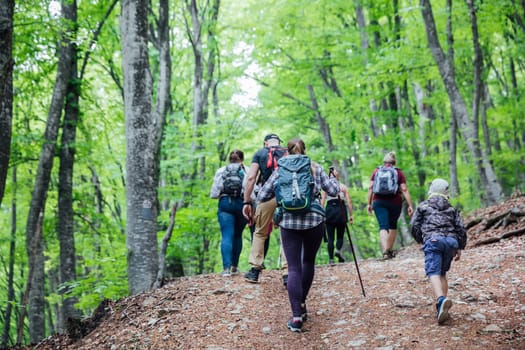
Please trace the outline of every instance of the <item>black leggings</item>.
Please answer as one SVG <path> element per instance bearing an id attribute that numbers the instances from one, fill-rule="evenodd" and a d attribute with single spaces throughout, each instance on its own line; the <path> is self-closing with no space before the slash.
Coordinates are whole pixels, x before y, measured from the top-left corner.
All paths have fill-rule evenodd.
<path id="1" fill-rule="evenodd" d="M 328 249 L 329 259 L 334 260 L 334 235 L 336 232 L 337 236 L 335 247 L 338 251 L 342 248 L 344 240 L 344 235 L 345 225 L 339 225 L 335 226 L 326 224 L 326 229 L 328 242 L 327 243 Z"/>
<path id="2" fill-rule="evenodd" d="M 315 262 L 315 258 L 323 237 L 323 223 L 317 226 L 306 230 L 297 230 L 281 228 L 281 236 L 283 248 L 288 264 L 288 294 L 293 317 L 301 317 L 301 303 L 305 302 L 314 278 Z"/>

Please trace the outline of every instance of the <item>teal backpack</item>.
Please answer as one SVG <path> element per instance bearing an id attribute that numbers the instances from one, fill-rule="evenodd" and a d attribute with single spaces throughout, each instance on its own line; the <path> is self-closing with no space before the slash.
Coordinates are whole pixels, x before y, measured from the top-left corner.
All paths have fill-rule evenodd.
<path id="1" fill-rule="evenodd" d="M 310 210 L 314 196 L 313 192 L 314 188 L 314 179 L 311 170 L 311 161 L 306 155 L 289 155 L 278 160 L 278 176 L 275 190 L 277 205 L 281 207 L 287 212 L 295 214 L 304 214 Z"/>

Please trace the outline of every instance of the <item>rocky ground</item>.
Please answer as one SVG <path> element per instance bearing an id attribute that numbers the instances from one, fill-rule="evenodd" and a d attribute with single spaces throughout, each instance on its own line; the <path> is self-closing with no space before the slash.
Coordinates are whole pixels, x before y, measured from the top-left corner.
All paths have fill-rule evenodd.
<path id="1" fill-rule="evenodd" d="M 481 210 L 464 219 L 468 227 L 469 243 L 460 261 L 454 263 L 449 274 L 450 296 L 454 303 L 450 311 L 451 319 L 441 326 L 437 326 L 433 296 L 423 272 L 423 256 L 416 244 L 399 251 L 394 259 L 386 261 L 372 259 L 360 261 L 359 267 L 366 293 L 363 297 L 354 262 L 318 266 L 313 286 L 307 304 L 309 316 L 302 333 L 292 333 L 286 327 L 290 312 L 286 291 L 282 285 L 279 271 L 263 271 L 260 284 L 251 284 L 244 281 L 241 274 L 226 278 L 216 275 L 200 275 L 173 280 L 158 290 L 102 304 L 92 319 L 83 321 L 70 335 L 80 339 L 74 340 L 67 335 L 50 337 L 32 348 L 43 349 L 336 349 L 525 349 L 525 230 L 525 197 L 521 196 L 499 205 Z"/>

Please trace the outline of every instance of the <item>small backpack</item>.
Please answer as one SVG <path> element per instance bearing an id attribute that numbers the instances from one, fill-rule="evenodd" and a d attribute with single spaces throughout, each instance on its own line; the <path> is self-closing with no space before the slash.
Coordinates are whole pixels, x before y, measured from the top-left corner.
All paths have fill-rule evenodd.
<path id="1" fill-rule="evenodd" d="M 231 163 L 226 166 L 222 176 L 223 182 L 223 188 L 222 193 L 235 197 L 240 197 L 242 194 L 242 187 L 244 176 L 244 170 L 241 165 L 241 163 Z"/>
<path id="2" fill-rule="evenodd" d="M 380 166 L 376 172 L 373 180 L 373 184 L 372 193 L 380 195 L 393 195 L 397 194 L 399 186 L 398 183 L 398 175 L 397 168 L 390 166 Z"/>
<path id="3" fill-rule="evenodd" d="M 268 150 L 265 167 L 261 167 L 259 177 L 257 183 L 260 184 L 264 184 L 278 166 L 278 160 L 287 154 L 287 150 L 281 146 L 273 146 L 265 148 Z"/>
<path id="4" fill-rule="evenodd" d="M 295 214 L 302 214 L 310 211 L 313 199 L 313 195 L 314 179 L 311 170 L 311 163 L 309 158 L 304 155 L 289 155 L 278 160 L 278 176 L 275 190 L 277 205 L 281 207 L 286 211 Z"/>

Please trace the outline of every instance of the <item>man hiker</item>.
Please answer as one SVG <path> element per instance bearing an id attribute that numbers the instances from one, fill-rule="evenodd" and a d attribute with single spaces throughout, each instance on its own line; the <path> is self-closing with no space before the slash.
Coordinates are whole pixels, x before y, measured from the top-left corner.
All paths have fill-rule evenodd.
<path id="1" fill-rule="evenodd" d="M 264 245 L 269 236 L 272 226 L 272 220 L 276 205 L 276 200 L 274 196 L 265 201 L 257 203 L 254 213 L 250 197 L 256 182 L 261 188 L 277 167 L 277 160 L 286 154 L 286 149 L 280 146 L 281 139 L 277 135 L 272 133 L 265 136 L 264 141 L 264 147 L 260 149 L 254 154 L 250 167 L 246 176 L 247 177 L 244 194 L 243 210 L 243 214 L 248 221 L 250 225 L 255 224 L 255 230 L 253 234 L 252 245 L 249 258 L 249 262 L 252 267 L 244 276 L 245 280 L 252 283 L 258 283 L 259 276 L 264 265 Z M 283 284 L 286 285 L 288 276 L 286 259 L 281 249 L 281 257 L 283 273 Z"/>

